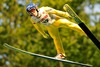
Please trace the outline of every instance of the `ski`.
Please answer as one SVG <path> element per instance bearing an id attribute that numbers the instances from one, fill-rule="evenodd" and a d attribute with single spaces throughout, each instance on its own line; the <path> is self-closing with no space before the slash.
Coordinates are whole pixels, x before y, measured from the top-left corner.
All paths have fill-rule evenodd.
<path id="1" fill-rule="evenodd" d="M 68 60 L 60 59 L 59 59 L 52 57 L 42 55 L 30 52 L 16 48 L 7 44 L 7 43 L 2 44 L 9 49 L 19 52 L 24 53 L 29 55 L 38 57 L 43 58 L 50 60 L 58 61 L 67 63 L 72 64 L 83 66 L 90 67 L 93 65 L 85 64 L 81 63 Z"/>
<path id="2" fill-rule="evenodd" d="M 78 16 L 71 7 L 67 4 L 65 4 L 63 8 L 64 8 L 65 11 L 69 13 L 72 18 L 77 22 L 80 27 L 86 34 L 92 41 L 97 47 L 100 51 L 100 43 L 94 35 L 93 35 L 89 29 Z"/>

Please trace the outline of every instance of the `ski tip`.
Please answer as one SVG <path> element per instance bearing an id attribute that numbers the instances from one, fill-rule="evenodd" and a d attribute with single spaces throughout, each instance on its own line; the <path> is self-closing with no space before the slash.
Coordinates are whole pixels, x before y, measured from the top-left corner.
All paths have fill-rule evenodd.
<path id="1" fill-rule="evenodd" d="M 5 43 L 4 42 L 3 46 L 7 46 L 9 44 Z"/>
<path id="2" fill-rule="evenodd" d="M 63 7 L 64 10 L 68 10 L 66 9 L 70 6 L 67 4 L 66 3 Z"/>
<path id="3" fill-rule="evenodd" d="M 4 43 L 3 46 L 6 46 L 4 47 L 9 48 L 11 46 L 6 43 Z"/>

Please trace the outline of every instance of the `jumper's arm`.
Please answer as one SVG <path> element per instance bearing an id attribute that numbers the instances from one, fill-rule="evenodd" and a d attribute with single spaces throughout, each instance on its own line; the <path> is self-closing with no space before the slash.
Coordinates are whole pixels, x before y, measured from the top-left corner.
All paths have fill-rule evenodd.
<path id="1" fill-rule="evenodd" d="M 71 16 L 66 12 L 65 12 L 58 10 L 55 9 L 50 7 L 42 7 L 50 14 L 54 14 L 59 16 L 62 17 L 69 19 L 71 19 Z"/>
<path id="2" fill-rule="evenodd" d="M 33 22 L 31 18 L 32 23 L 37 30 L 38 32 L 42 34 L 44 38 L 48 38 L 49 35 L 46 33 L 45 32 L 41 26 L 40 23 L 34 23 L 34 20 Z"/>

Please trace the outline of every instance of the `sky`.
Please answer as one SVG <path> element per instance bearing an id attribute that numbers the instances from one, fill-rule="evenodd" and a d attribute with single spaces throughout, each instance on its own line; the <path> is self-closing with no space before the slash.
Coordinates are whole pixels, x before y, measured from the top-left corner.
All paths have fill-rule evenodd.
<path id="1" fill-rule="evenodd" d="M 86 6 L 84 8 L 85 12 L 88 14 L 99 12 L 100 14 L 100 4 L 95 4 L 93 9 L 92 10 L 92 5 Z"/>
<path id="2" fill-rule="evenodd" d="M 96 3 L 98 4 L 95 4 L 93 9 L 92 10 L 92 5 L 86 6 L 84 8 L 85 13 L 89 15 L 90 17 L 90 22 L 93 27 L 95 25 L 94 21 L 98 22 L 99 20 L 100 22 L 100 4 Z M 97 13 L 99 14 L 96 14 Z M 94 15 L 95 14 L 97 15 Z"/>

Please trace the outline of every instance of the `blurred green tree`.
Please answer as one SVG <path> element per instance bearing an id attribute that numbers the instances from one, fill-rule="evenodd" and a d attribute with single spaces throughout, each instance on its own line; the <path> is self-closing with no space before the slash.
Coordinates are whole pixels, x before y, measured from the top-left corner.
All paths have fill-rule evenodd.
<path id="1" fill-rule="evenodd" d="M 57 62 L 48 60 L 35 57 L 30 56 L 25 54 L 19 53 L 16 52 L 8 49 L 3 46 L 2 45 L 2 44 L 7 43 L 13 46 L 27 51 L 34 52 L 40 54 L 51 56 L 55 56 L 56 52 L 56 51 L 51 38 L 45 39 L 39 34 L 33 26 L 31 22 L 30 23 L 30 18 L 27 14 L 26 9 L 26 5 L 31 2 L 28 0 L 4 0 L 0 1 L 0 66 L 3 67 L 7 67 L 5 66 L 12 67 L 66 67 L 64 66 L 73 67 L 79 67 L 75 65 L 71 65 L 64 63 L 60 63 L 60 64 Z M 77 32 L 74 31 L 66 28 L 67 29 L 59 29 L 62 39 L 64 46 L 63 44 L 68 59 L 71 60 L 86 63 L 92 64 L 95 67 L 99 67 L 100 65 L 100 55 L 99 51 L 89 38 L 85 36 L 83 36 Z M 100 1 L 98 0 L 61 0 L 57 1 L 59 0 L 52 1 L 54 0 L 41 0 L 39 8 L 40 7 L 45 6 L 49 6 L 59 10 L 63 10 L 63 5 L 67 3 L 68 4 L 71 6 L 84 22 L 98 39 L 100 39 L 100 34 L 99 36 L 100 30 L 100 16 L 99 19 L 97 20 L 95 20 L 99 17 L 96 16 L 100 15 L 100 12 L 93 12 L 96 4 L 100 4 Z M 90 13 L 86 13 L 84 9 L 86 8 L 87 6 L 88 8 L 93 11 Z M 37 0 L 33 0 L 32 2 L 37 2 Z M 91 19 L 91 16 L 95 17 L 94 18 L 94 19 Z M 91 21 L 93 24 L 95 25 L 91 25 Z"/>

